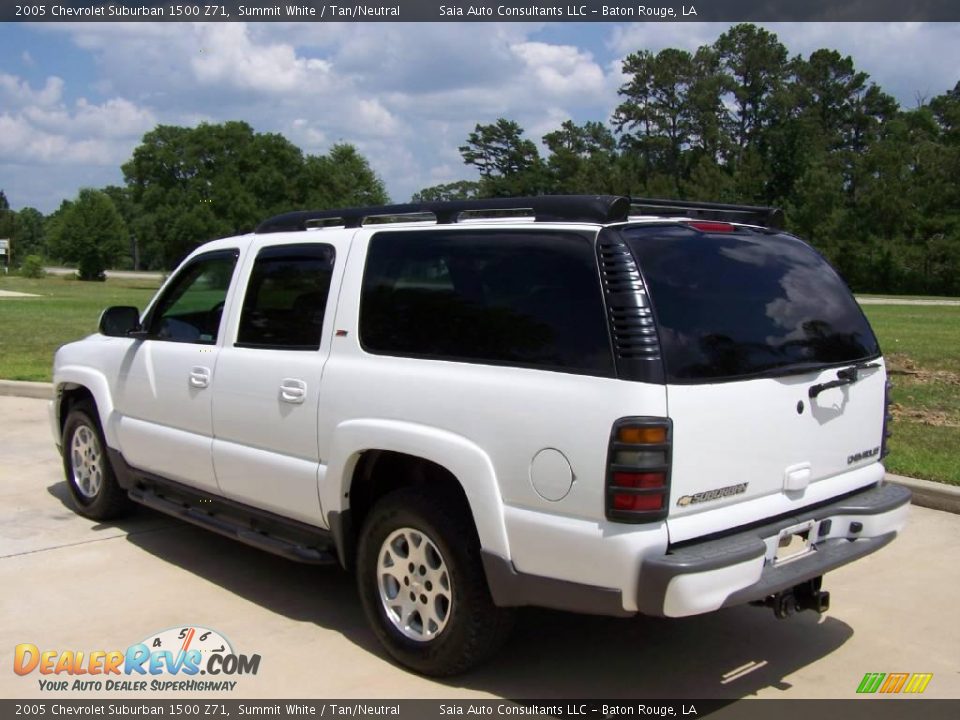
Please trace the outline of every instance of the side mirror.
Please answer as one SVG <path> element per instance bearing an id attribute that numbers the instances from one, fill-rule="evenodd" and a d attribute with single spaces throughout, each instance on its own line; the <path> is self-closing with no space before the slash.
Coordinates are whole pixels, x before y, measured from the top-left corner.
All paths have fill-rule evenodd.
<path id="1" fill-rule="evenodd" d="M 128 337 L 134 332 L 140 330 L 140 313 L 136 307 L 128 306 L 112 306 L 103 311 L 99 323 L 99 333 L 111 337 Z"/>

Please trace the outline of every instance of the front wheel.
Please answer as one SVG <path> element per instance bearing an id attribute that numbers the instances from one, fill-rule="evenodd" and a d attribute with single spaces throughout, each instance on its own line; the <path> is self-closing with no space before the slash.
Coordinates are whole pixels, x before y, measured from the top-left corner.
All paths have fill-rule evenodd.
<path id="1" fill-rule="evenodd" d="M 364 610 L 380 641 L 398 662 L 424 675 L 447 676 L 466 671 L 491 656 L 506 639 L 512 626 L 513 611 L 493 605 L 480 560 L 479 544 L 468 513 L 451 501 L 440 501 L 415 488 L 406 488 L 384 497 L 371 510 L 364 524 L 358 550 L 357 579 Z"/>
<path id="2" fill-rule="evenodd" d="M 96 419 L 96 410 L 86 403 L 80 403 L 71 408 L 64 425 L 62 440 L 63 463 L 66 480 L 77 510 L 80 514 L 95 520 L 105 520 L 117 518 L 129 511 L 132 504 L 126 493 L 118 484 L 106 453 L 106 444 L 99 424 Z"/>

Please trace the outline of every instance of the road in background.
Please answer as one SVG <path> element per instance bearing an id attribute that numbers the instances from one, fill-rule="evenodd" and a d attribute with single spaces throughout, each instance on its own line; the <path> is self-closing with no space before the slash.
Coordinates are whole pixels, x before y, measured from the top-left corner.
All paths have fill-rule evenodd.
<path id="1" fill-rule="evenodd" d="M 105 273 L 107 278 L 128 279 L 161 280 L 164 274 L 160 272 L 150 271 L 137 271 L 107 270 Z M 76 274 L 76 268 L 52 267 L 45 267 L 44 269 L 48 274 L 62 276 L 67 276 Z"/>

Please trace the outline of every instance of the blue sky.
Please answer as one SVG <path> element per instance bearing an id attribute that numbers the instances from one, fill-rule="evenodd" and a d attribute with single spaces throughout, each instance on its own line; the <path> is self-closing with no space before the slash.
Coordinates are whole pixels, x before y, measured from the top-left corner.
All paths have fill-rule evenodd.
<path id="1" fill-rule="evenodd" d="M 324 153 L 334 142 L 347 141 L 359 147 L 385 182 L 392 198 L 400 203 L 421 187 L 473 176 L 456 151 L 476 122 L 491 122 L 501 115 L 518 121 L 535 141 L 565 120 L 607 120 L 616 104 L 622 57 L 637 49 L 688 48 L 711 42 L 728 27 L 728 23 L 438 24 L 268 24 L 74 23 L 32 25 L 0 23 L 0 184 L 14 209 L 33 205 L 46 214 L 83 187 L 122 183 L 121 167 L 146 131 L 160 123 L 192 126 L 203 121 L 247 120 L 258 131 L 280 132 L 307 152 Z M 793 56 L 827 46 L 853 56 L 857 66 L 907 107 L 951 89 L 960 79 L 960 28 L 957 24 L 781 23 L 765 25 L 779 36 Z"/>

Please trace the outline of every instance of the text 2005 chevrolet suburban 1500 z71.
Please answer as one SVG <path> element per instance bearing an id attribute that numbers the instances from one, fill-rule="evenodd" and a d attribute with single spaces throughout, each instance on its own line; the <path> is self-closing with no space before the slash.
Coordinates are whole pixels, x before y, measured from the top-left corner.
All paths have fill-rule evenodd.
<path id="1" fill-rule="evenodd" d="M 910 492 L 883 482 L 888 384 L 878 342 L 849 290 L 827 262 L 806 243 L 777 229 L 777 212 L 762 208 L 606 197 L 558 196 L 289 213 L 266 221 L 253 233 L 206 243 L 184 260 L 145 310 L 115 306 L 102 315 L 99 333 L 57 351 L 51 419 L 78 512 L 98 520 L 116 517 L 135 501 L 300 562 L 341 564 L 355 572 L 362 604 L 376 633 L 394 659 L 422 673 L 441 675 L 463 671 L 491 654 L 506 637 L 516 606 L 531 605 L 613 615 L 688 616 L 751 601 L 772 606 L 779 616 L 829 604 L 820 586 L 823 573 L 882 548 L 905 523 Z"/>

